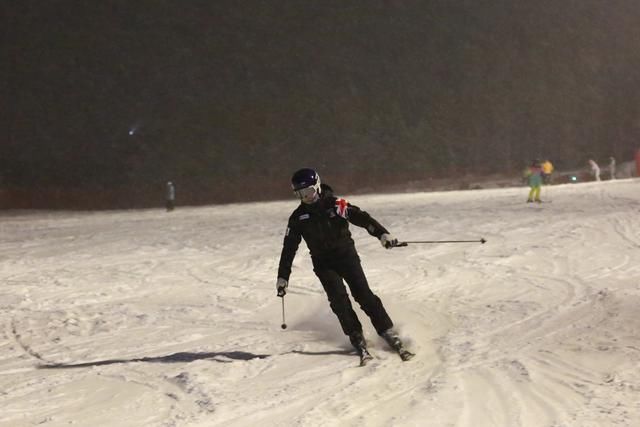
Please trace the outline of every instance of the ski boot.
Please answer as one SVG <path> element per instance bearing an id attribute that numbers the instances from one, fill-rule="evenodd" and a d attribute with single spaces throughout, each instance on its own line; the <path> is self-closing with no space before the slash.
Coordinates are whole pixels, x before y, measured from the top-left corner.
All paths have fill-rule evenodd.
<path id="1" fill-rule="evenodd" d="M 362 333 L 358 332 L 352 334 L 349 336 L 350 340 L 356 351 L 360 357 L 360 366 L 366 366 L 367 362 L 373 359 L 373 357 L 368 351 L 366 347 L 366 342 Z"/>
<path id="2" fill-rule="evenodd" d="M 393 329 L 389 329 L 381 334 L 382 337 L 387 343 L 391 348 L 395 350 L 403 361 L 407 361 L 414 357 L 415 354 L 407 350 L 401 340 L 397 332 Z"/>

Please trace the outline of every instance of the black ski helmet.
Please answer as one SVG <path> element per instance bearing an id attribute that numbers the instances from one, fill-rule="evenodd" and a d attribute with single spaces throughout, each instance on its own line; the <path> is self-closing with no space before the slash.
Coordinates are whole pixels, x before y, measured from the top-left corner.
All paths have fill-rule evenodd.
<path id="1" fill-rule="evenodd" d="M 320 198 L 321 190 L 321 183 L 319 175 L 314 169 L 304 168 L 295 172 L 291 179 L 292 187 L 295 195 L 305 204 L 311 204 L 316 202 Z"/>
<path id="2" fill-rule="evenodd" d="M 308 168 L 303 168 L 295 172 L 291 178 L 292 188 L 295 191 L 308 187 L 312 186 L 316 187 L 317 191 L 320 192 L 320 178 L 318 174 L 315 170 Z"/>

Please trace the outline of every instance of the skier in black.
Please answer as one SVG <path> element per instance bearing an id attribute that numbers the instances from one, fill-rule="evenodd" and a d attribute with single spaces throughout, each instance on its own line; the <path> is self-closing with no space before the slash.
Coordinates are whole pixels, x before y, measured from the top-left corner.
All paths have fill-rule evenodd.
<path id="1" fill-rule="evenodd" d="M 175 206 L 175 198 L 176 192 L 175 185 L 170 181 L 168 181 L 166 185 L 166 211 L 169 212 L 174 210 Z"/>
<path id="2" fill-rule="evenodd" d="M 297 171 L 292 178 L 292 188 L 301 201 L 290 217 L 288 223 L 279 264 L 277 283 L 277 296 L 282 297 L 286 294 L 293 260 L 303 237 L 309 249 L 315 273 L 320 280 L 327 295 L 332 311 L 336 314 L 343 330 L 360 356 L 362 365 L 372 357 L 368 351 L 360 322 L 351 304 L 343 279 L 346 281 L 353 297 L 370 319 L 377 333 L 394 349 L 399 353 L 403 360 L 407 360 L 414 355 L 405 349 L 380 299 L 371 290 L 364 273 L 349 228 L 349 223 L 365 228 L 370 235 L 377 237 L 386 249 L 394 248 L 398 242 L 385 228 L 367 213 L 343 199 L 335 197 L 330 187 L 320 182 L 320 178 L 316 171 L 304 168 Z"/>

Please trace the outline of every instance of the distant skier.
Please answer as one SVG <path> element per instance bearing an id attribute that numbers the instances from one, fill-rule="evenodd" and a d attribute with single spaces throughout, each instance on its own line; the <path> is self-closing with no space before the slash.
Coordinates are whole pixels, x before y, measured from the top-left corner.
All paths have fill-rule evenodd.
<path id="1" fill-rule="evenodd" d="M 330 307 L 337 317 L 344 332 L 360 356 L 362 365 L 372 357 L 368 351 L 361 324 L 351 304 L 343 279 L 347 283 L 353 297 L 370 319 L 377 333 L 406 361 L 414 355 L 407 351 L 397 333 L 393 328 L 393 324 L 380 299 L 370 289 L 349 229 L 349 223 L 365 228 L 370 235 L 377 237 L 385 249 L 390 249 L 397 245 L 397 240 L 379 223 L 367 213 L 343 199 L 335 197 L 330 187 L 321 184 L 319 174 L 311 169 L 299 169 L 291 179 L 293 191 L 302 201 L 289 218 L 280 259 L 277 282 L 277 296 L 285 297 L 293 261 L 300 243 L 304 239 L 310 252 L 315 274 L 319 279 L 328 297 Z"/>
<path id="2" fill-rule="evenodd" d="M 552 163 L 548 159 L 543 162 L 541 166 L 542 168 L 542 173 L 543 183 L 547 185 L 551 184 L 552 179 L 551 179 L 554 168 Z"/>
<path id="3" fill-rule="evenodd" d="M 530 191 L 528 196 L 527 203 L 537 202 L 541 204 L 540 193 L 542 182 L 542 169 L 539 160 L 535 160 L 526 170 L 525 168 L 524 177 L 530 188 Z"/>
<path id="4" fill-rule="evenodd" d="M 589 158 L 588 162 L 590 166 L 592 176 L 593 176 L 596 181 L 600 181 L 600 169 L 598 165 L 594 160 L 590 159 Z"/>
<path id="5" fill-rule="evenodd" d="M 176 193 L 175 186 L 171 181 L 168 181 L 166 185 L 166 211 L 169 212 L 175 209 L 175 197 Z"/>
<path id="6" fill-rule="evenodd" d="M 611 180 L 615 180 L 616 170 L 616 161 L 614 157 L 609 157 L 609 168 L 610 178 Z"/>

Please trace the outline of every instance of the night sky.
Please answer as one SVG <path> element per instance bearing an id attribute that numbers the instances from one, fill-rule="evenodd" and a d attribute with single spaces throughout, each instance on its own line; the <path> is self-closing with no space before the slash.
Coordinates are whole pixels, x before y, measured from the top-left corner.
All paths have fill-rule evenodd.
<path id="1" fill-rule="evenodd" d="M 630 160 L 640 141 L 640 6 L 635 0 L 624 0 L 603 4 L 601 0 L 383 1 L 72 1 L 3 1 L 2 24 L 0 180 L 2 207 L 122 207 L 162 205 L 164 182 L 174 180 L 184 204 L 289 198 L 288 179 L 295 168 L 313 166 L 345 192 L 405 180 L 497 173 L 516 174 L 534 157 L 548 157 L 560 168 L 585 168 L 587 158 Z"/>

